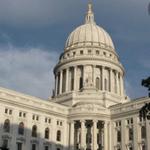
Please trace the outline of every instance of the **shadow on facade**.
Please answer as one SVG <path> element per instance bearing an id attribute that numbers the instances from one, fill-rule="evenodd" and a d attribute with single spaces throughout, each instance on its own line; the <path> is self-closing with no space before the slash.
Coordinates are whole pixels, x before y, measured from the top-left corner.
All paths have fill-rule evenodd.
<path id="1" fill-rule="evenodd" d="M 47 126 L 44 128 L 38 128 L 38 124 L 35 124 L 29 129 L 25 127 L 25 123 L 21 122 L 18 124 L 11 124 L 10 120 L 8 119 L 6 119 L 3 124 L 0 125 L 1 126 L 0 135 L 1 133 L 0 144 L 1 149 L 16 150 L 71 150 L 72 148 L 72 146 L 68 147 L 66 146 L 69 145 L 69 138 L 68 141 L 66 140 L 67 136 L 63 135 L 59 129 L 58 129 L 55 134 L 54 131 L 51 131 L 51 126 Z"/>

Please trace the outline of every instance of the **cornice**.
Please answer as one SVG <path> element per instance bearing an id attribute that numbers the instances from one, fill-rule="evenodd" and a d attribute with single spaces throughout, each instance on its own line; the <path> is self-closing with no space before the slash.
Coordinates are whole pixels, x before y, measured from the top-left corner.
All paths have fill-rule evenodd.
<path id="1" fill-rule="evenodd" d="M 122 65 L 122 64 L 117 62 L 117 63 L 113 61 L 112 62 L 109 58 L 109 60 L 105 58 L 99 58 L 93 57 L 89 56 L 91 57 L 86 57 L 86 59 L 83 55 L 83 57 L 77 58 L 73 58 L 66 60 L 63 62 L 57 64 L 54 69 L 54 73 L 56 73 L 56 70 L 60 67 L 69 63 L 72 63 L 80 61 L 80 62 L 85 61 L 89 61 L 93 60 L 96 61 L 107 62 L 111 64 L 115 64 L 114 65 L 119 67 L 123 72 L 123 75 L 125 71 Z"/>

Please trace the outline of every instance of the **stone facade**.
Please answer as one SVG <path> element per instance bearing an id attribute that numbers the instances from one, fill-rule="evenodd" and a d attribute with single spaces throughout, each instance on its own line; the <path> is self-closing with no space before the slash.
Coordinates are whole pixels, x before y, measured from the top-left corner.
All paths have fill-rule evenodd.
<path id="1" fill-rule="evenodd" d="M 0 145 L 8 147 L 11 150 L 150 150 L 150 133 L 148 132 L 150 129 L 150 122 L 146 119 L 139 119 L 139 111 L 145 104 L 150 102 L 150 98 L 147 97 L 134 100 L 130 100 L 126 95 L 124 91 L 124 69 L 115 50 L 115 48 L 110 36 L 104 29 L 96 25 L 94 18 L 94 14 L 92 10 L 92 4 L 88 4 L 88 11 L 85 18 L 85 24 L 78 27 L 70 34 L 67 40 L 64 51 L 61 55 L 58 64 L 54 67 L 55 85 L 54 95 L 46 101 L 6 89 L 0 87 Z"/>

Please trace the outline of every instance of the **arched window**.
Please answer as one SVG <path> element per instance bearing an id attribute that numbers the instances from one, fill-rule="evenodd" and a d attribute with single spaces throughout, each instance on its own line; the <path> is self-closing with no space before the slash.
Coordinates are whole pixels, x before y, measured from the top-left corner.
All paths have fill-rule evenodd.
<path id="1" fill-rule="evenodd" d="M 45 139 L 49 139 L 49 128 L 46 128 L 45 131 Z"/>
<path id="2" fill-rule="evenodd" d="M 61 131 L 59 129 L 57 132 L 57 141 L 61 141 Z"/>
<path id="3" fill-rule="evenodd" d="M 18 134 L 20 135 L 24 135 L 24 123 L 22 121 L 19 125 L 18 130 Z"/>
<path id="4" fill-rule="evenodd" d="M 105 91 L 109 90 L 108 89 L 108 83 L 106 77 L 104 81 L 105 83 Z"/>
<path id="5" fill-rule="evenodd" d="M 79 85 L 79 89 L 82 89 L 83 87 L 83 79 L 84 78 L 80 77 Z"/>
<path id="6" fill-rule="evenodd" d="M 37 137 L 37 126 L 35 124 L 32 128 L 32 137 Z"/>
<path id="7" fill-rule="evenodd" d="M 4 132 L 8 132 L 9 134 L 10 130 L 10 120 L 8 119 L 6 119 L 4 123 L 3 130 L 4 128 Z"/>
<path id="8" fill-rule="evenodd" d="M 100 89 L 100 78 L 98 76 L 96 79 L 96 87 L 99 91 Z"/>

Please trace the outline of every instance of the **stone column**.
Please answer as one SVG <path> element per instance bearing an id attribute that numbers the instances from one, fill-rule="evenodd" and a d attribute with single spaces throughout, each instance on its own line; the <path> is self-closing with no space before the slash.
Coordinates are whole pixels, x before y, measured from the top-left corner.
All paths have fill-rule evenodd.
<path id="1" fill-rule="evenodd" d="M 108 146 L 109 144 L 108 149 L 108 150 L 112 150 L 112 125 L 110 121 L 109 120 L 108 127 L 108 141 L 109 139 Z"/>
<path id="2" fill-rule="evenodd" d="M 121 73 L 120 77 L 120 81 L 121 87 L 120 86 L 121 90 L 121 96 L 124 96 L 124 86 L 123 75 Z"/>
<path id="3" fill-rule="evenodd" d="M 108 150 L 108 122 L 106 120 L 104 123 L 104 150 Z"/>
<path id="4" fill-rule="evenodd" d="M 68 91 L 69 87 L 68 89 L 69 85 L 69 68 L 67 68 L 66 71 L 66 90 L 64 91 L 68 92 Z"/>
<path id="5" fill-rule="evenodd" d="M 74 146 L 74 133 L 75 131 L 74 126 L 74 122 L 73 120 L 70 124 L 70 150 L 74 150 L 75 149 Z"/>
<path id="6" fill-rule="evenodd" d="M 77 66 L 74 66 L 74 91 L 78 90 L 77 89 Z"/>
<path id="7" fill-rule="evenodd" d="M 85 120 L 81 120 L 81 150 L 85 150 L 86 148 L 86 139 L 85 126 Z"/>
<path id="8" fill-rule="evenodd" d="M 150 150 L 150 131 L 149 133 L 150 129 L 150 120 L 147 120 L 146 118 L 146 150 Z"/>
<path id="9" fill-rule="evenodd" d="M 98 120 L 93 120 L 93 139 L 92 137 L 93 143 L 93 150 L 97 150 L 97 126 Z"/>
<path id="10" fill-rule="evenodd" d="M 118 76 L 118 72 L 116 70 L 116 78 L 115 76 L 116 80 L 116 92 L 118 95 L 119 91 L 119 87 Z"/>
<path id="11" fill-rule="evenodd" d="M 112 83 L 112 77 L 113 79 L 112 74 L 112 69 L 110 67 L 110 79 L 109 83 L 110 87 L 110 91 L 111 93 L 113 88 Z"/>
<path id="12" fill-rule="evenodd" d="M 126 135 L 126 129 L 125 120 L 122 120 L 121 123 L 121 150 L 126 150 L 126 146 L 125 145 L 127 140 L 125 139 L 127 138 Z"/>
<path id="13" fill-rule="evenodd" d="M 95 71 L 96 67 L 97 66 L 93 65 L 93 77 L 92 78 L 93 82 L 93 86 L 96 87 L 96 82 Z"/>
<path id="14" fill-rule="evenodd" d="M 138 122 L 137 117 L 136 115 L 133 119 L 133 135 L 134 133 L 133 138 L 133 148 L 134 150 L 138 150 L 138 143 L 137 145 L 138 141 L 138 132 L 137 134 L 138 130 Z"/>
<path id="15" fill-rule="evenodd" d="M 59 90 L 59 94 L 62 94 L 62 69 L 60 72 L 60 85 Z"/>
<path id="16" fill-rule="evenodd" d="M 57 96 L 57 92 L 58 82 L 58 75 L 56 73 L 55 85 L 55 96 Z"/>
<path id="17" fill-rule="evenodd" d="M 105 88 L 104 83 L 105 85 L 104 78 L 104 68 L 105 67 L 101 66 L 101 78 L 102 82 L 101 80 L 102 84 L 101 82 L 102 87 L 102 91 L 106 90 L 103 88 Z"/>

